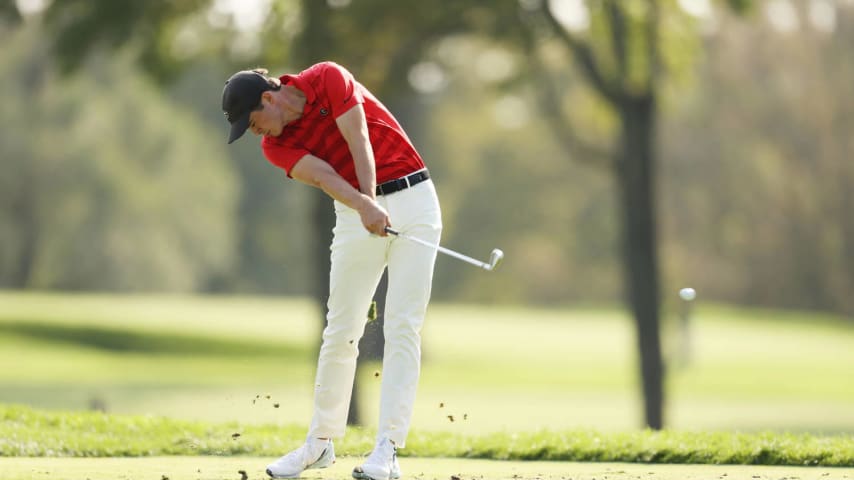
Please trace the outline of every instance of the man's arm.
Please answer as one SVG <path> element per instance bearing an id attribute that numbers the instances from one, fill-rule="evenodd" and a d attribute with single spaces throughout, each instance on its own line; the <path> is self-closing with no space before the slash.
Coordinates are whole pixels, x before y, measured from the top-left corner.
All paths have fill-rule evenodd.
<path id="1" fill-rule="evenodd" d="M 366 118 L 362 104 L 357 104 L 339 116 L 336 120 L 337 125 L 349 147 L 355 166 L 355 170 L 361 193 L 375 199 L 376 181 L 376 170 L 372 147 L 370 143 Z"/>
<path id="2" fill-rule="evenodd" d="M 373 195 L 369 196 L 357 190 L 334 170 L 331 165 L 319 158 L 309 154 L 304 156 L 295 164 L 290 173 L 291 177 L 304 183 L 321 189 L 331 197 L 358 212 L 366 229 L 372 233 L 382 236 L 386 236 L 385 227 L 390 225 L 388 214 L 383 207 L 376 203 Z"/>

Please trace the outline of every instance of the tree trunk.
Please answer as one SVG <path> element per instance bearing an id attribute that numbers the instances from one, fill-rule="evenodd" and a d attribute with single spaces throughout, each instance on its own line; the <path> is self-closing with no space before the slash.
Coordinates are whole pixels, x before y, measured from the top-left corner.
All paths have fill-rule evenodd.
<path id="1" fill-rule="evenodd" d="M 350 406 L 348 412 L 348 425 L 363 425 L 360 409 L 358 379 L 367 361 L 381 361 L 383 357 L 384 345 L 384 336 L 383 332 L 384 322 L 385 300 L 388 286 L 387 271 L 382 277 L 374 296 L 376 304 L 376 317 L 374 321 L 369 320 L 366 325 L 364 333 L 359 342 L 359 356 L 357 364 L 357 372 L 353 387 Z"/>
<path id="2" fill-rule="evenodd" d="M 854 219 L 851 214 L 854 209 L 854 190 L 850 187 L 854 182 L 854 168 L 843 168 L 843 172 L 837 175 L 837 181 L 840 189 L 839 220 L 841 226 L 843 247 L 841 256 L 843 271 L 848 273 L 843 279 L 843 291 L 854 291 Z M 849 295 L 834 300 L 841 304 L 841 311 L 850 315 L 854 315 L 854 300 Z"/>
<path id="3" fill-rule="evenodd" d="M 374 296 L 374 302 L 376 302 L 376 319 L 368 321 L 365 329 L 364 334 L 359 343 L 359 365 L 366 361 L 381 361 L 383 357 L 384 347 L 384 333 L 383 335 L 384 322 L 385 300 L 388 289 L 388 274 L 386 270 L 383 274 Z"/>
<path id="4" fill-rule="evenodd" d="M 31 197 L 29 190 L 25 189 L 20 190 L 21 194 L 17 199 L 18 206 L 12 210 L 16 213 L 16 224 L 20 227 L 21 237 L 21 248 L 18 253 L 16 262 L 10 277 L 10 283 L 3 286 L 15 288 L 24 288 L 28 287 L 31 279 L 33 267 L 37 253 L 37 243 L 39 227 L 35 203 Z M 32 180 L 22 183 L 34 189 L 35 182 Z"/>
<path id="5" fill-rule="evenodd" d="M 620 204 L 622 212 L 622 234 L 625 276 L 625 293 L 635 320 L 640 359 L 640 369 L 644 398 L 645 426 L 660 430 L 663 426 L 663 385 L 664 369 L 661 352 L 659 318 L 659 277 L 656 247 L 655 174 L 655 159 L 653 149 L 655 126 L 655 98 L 653 93 L 638 97 L 627 97 L 618 107 L 621 111 L 622 127 L 619 152 L 615 168 L 619 186 Z"/>
<path id="6" fill-rule="evenodd" d="M 335 218 L 332 200 L 322 191 L 318 189 L 312 193 L 310 222 L 311 236 L 313 248 L 311 252 L 314 273 L 313 296 L 317 299 L 321 314 L 320 323 L 325 329 L 326 323 L 331 262 L 330 255 L 330 247 Z M 326 24 L 332 9 L 327 3 L 310 0 L 302 1 L 304 27 L 299 41 L 294 42 L 298 49 L 294 54 L 303 68 L 317 62 L 326 60 L 330 52 L 335 50 L 336 39 Z M 354 382 L 347 424 L 356 425 L 361 423 L 357 382 Z M 322 336 L 318 342 L 318 351 L 322 340 Z"/>

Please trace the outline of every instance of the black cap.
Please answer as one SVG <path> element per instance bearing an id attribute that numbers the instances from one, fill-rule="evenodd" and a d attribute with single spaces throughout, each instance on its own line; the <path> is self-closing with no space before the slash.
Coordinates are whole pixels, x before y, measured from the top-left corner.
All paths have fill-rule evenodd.
<path id="1" fill-rule="evenodd" d="M 265 76 L 255 71 L 241 71 L 231 76 L 226 83 L 222 95 L 222 108 L 231 126 L 228 142 L 230 144 L 242 136 L 248 128 L 250 113 L 260 104 L 262 93 L 273 88 Z"/>

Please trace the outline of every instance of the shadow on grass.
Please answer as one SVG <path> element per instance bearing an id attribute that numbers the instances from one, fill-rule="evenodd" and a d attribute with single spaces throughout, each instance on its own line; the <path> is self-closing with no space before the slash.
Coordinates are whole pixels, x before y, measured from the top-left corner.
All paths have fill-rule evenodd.
<path id="1" fill-rule="evenodd" d="M 7 334 L 45 342 L 92 348 L 113 352 L 157 354 L 187 354 L 229 356 L 273 356 L 284 358 L 305 359 L 310 353 L 307 347 L 299 344 L 277 343 L 240 338 L 235 339 L 205 335 L 193 335 L 97 326 L 87 326 L 60 324 L 36 323 L 29 321 L 0 322 L 0 335 Z"/>

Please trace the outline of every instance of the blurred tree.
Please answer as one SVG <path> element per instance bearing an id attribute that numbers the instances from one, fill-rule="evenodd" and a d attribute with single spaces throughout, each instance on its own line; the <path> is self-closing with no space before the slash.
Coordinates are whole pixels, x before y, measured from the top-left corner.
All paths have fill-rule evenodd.
<path id="1" fill-rule="evenodd" d="M 854 39 L 854 6 L 823 4 L 818 12 L 810 10 L 821 2 L 805 2 L 793 11 L 798 29 L 776 27 L 770 14 L 755 16 L 749 24 L 743 18 L 721 15 L 717 21 L 717 29 L 706 37 L 706 57 L 698 76 L 698 91 L 682 104 L 665 125 L 668 168 L 665 209 L 672 221 L 666 234 L 672 254 L 669 263 L 674 277 L 689 278 L 710 298 L 749 304 L 853 313 L 854 264 L 850 262 L 854 245 L 854 217 L 850 214 L 854 189 L 850 135 L 854 110 L 843 92 L 854 76 L 854 65 L 847 47 Z"/>
<path id="2" fill-rule="evenodd" d="M 162 78 L 172 78 L 178 66 L 173 53 L 164 39 L 176 29 L 179 21 L 205 4 L 208 0 L 192 0 L 177 2 L 162 0 L 131 2 L 104 0 L 64 0 L 49 3 L 44 19 L 54 33 L 50 39 L 61 69 L 65 72 L 76 70 L 92 49 L 110 45 L 123 45 L 132 41 L 140 48 L 139 59 L 144 68 Z"/>
<path id="3" fill-rule="evenodd" d="M 42 30 L 32 25 L 7 36 L 0 60 L 0 74 L 6 79 L 3 116 L 4 128 L 0 135 L 0 150 L 5 172 L 0 189 L 0 284 L 6 287 L 111 290 L 198 290 L 230 268 L 233 257 L 234 180 L 224 158 L 204 141 L 205 134 L 181 111 L 172 107 L 125 61 L 106 63 L 93 61 L 88 66 L 89 75 L 61 78 L 42 60 L 46 49 Z"/>
<path id="4" fill-rule="evenodd" d="M 236 264 L 227 277 L 212 285 L 210 291 L 233 293 L 307 295 L 314 291 L 311 282 L 314 276 L 305 258 L 311 247 L 306 229 L 297 227 L 308 224 L 310 215 L 307 211 L 309 188 L 285 188 L 289 181 L 283 172 L 263 160 L 258 142 L 250 139 L 225 146 L 227 127 L 219 103 L 223 82 L 230 73 L 214 60 L 205 60 L 185 69 L 175 82 L 166 86 L 161 92 L 170 102 L 195 114 L 197 123 L 208 132 L 207 141 L 229 158 L 239 180 L 239 204 L 234 224 L 237 239 Z"/>
<path id="5" fill-rule="evenodd" d="M 624 269 L 624 289 L 635 320 L 643 391 L 645 424 L 650 428 L 661 429 L 664 423 L 664 365 L 662 357 L 660 333 L 660 280 L 658 256 L 656 184 L 658 176 L 656 145 L 659 98 L 666 74 L 678 76 L 694 53 L 690 48 L 696 40 L 697 31 L 683 26 L 691 24 L 676 2 L 664 0 L 608 0 L 584 2 L 533 0 L 519 3 L 529 13 L 522 15 L 528 29 L 522 43 L 530 54 L 531 66 L 540 80 L 543 110 L 566 149 L 577 159 L 605 159 L 615 178 L 618 196 Z M 613 149 L 603 148 L 588 143 L 575 127 L 575 120 L 564 110 L 561 89 L 549 84 L 548 63 L 540 60 L 544 48 L 538 44 L 538 33 L 545 30 L 553 32 L 591 86 L 612 109 L 617 118 Z M 752 2 L 732 0 L 729 7 L 741 12 L 749 10 Z"/>
<path id="6" fill-rule="evenodd" d="M 552 6 L 548 4 L 537 10 L 573 57 L 592 86 L 614 110 L 618 118 L 618 131 L 611 164 L 616 180 L 621 217 L 625 291 L 636 322 L 644 402 L 645 422 L 648 427 L 658 429 L 663 428 L 664 376 L 660 339 L 659 286 L 655 195 L 656 165 L 655 143 L 657 98 L 662 72 L 660 38 L 661 11 L 659 1 L 615 1 L 587 2 L 590 27 L 559 21 Z M 571 121 L 561 111 L 553 111 L 550 118 L 567 137 L 574 132 Z M 540 29 L 538 17 L 529 17 L 531 31 Z M 582 142 L 573 137 L 567 144 L 576 151 Z M 589 153 L 597 150 L 587 147 L 577 157 L 592 158 Z M 547 105 L 561 105 L 560 97 L 548 99 Z"/>

